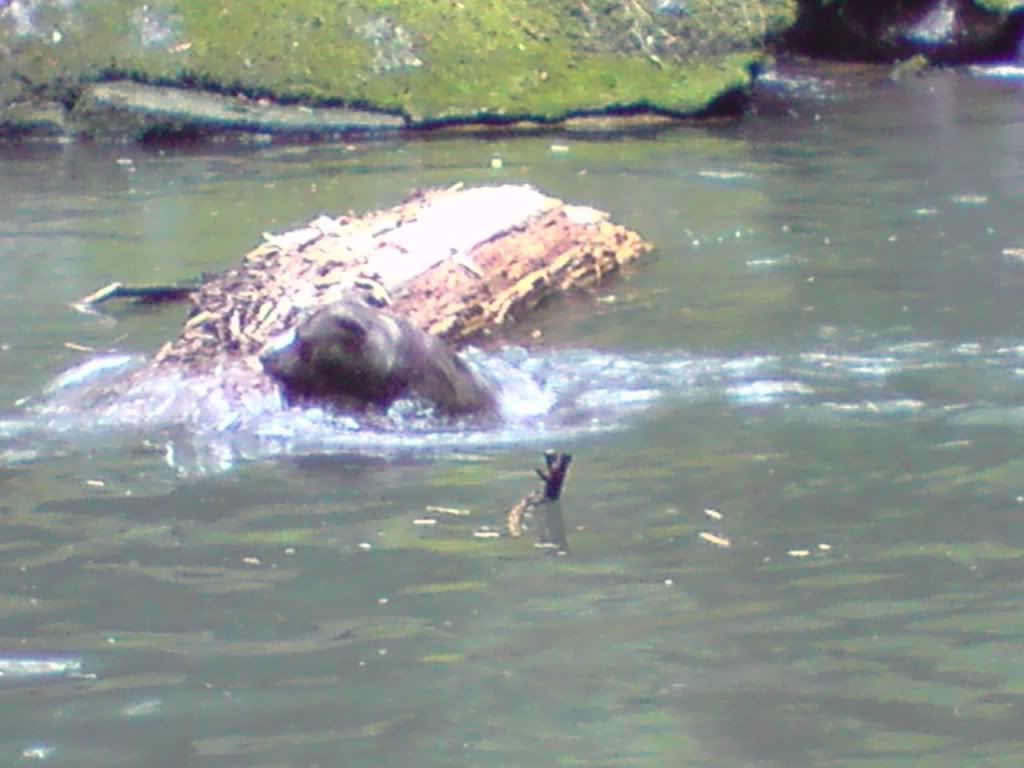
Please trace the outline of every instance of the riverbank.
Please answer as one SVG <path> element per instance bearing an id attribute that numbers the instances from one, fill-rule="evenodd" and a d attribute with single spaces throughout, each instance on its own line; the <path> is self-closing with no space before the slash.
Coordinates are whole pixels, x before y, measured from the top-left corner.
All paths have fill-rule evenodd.
<path id="1" fill-rule="evenodd" d="M 759 77 L 776 59 L 799 55 L 894 65 L 904 73 L 928 66 L 1012 60 L 1019 52 L 1024 15 L 1018 0 L 930 0 L 878 10 L 869 0 L 798 3 L 794 0 L 747 0 L 743 3 L 611 0 L 541 2 L 524 0 L 484 7 L 457 4 L 435 8 L 404 0 L 385 6 L 366 0 L 341 4 L 319 0 L 221 2 L 215 7 L 200 0 L 137 2 L 133 0 L 3 0 L 0 11 L 0 136 L 11 139 L 169 142 L 219 140 L 302 142 L 431 135 L 441 132 L 550 131 L 601 132 L 743 113 Z"/>
<path id="2" fill-rule="evenodd" d="M 494 4 L 426 6 L 417 1 L 336 3 L 319 0 L 221 2 L 213 6 L 204 0 L 138 3 L 131 0 L 7 0 L 0 9 L 0 105 L 0 131 L 12 134 L 91 138 L 154 139 L 237 131 L 325 136 L 402 128 L 423 131 L 448 126 L 528 123 L 545 126 L 588 115 L 643 111 L 677 118 L 720 110 L 719 102 L 749 89 L 754 69 L 764 60 L 765 41 L 787 29 L 796 19 L 796 0 L 755 0 L 735 5 L 709 2 L 646 4 L 608 0 L 542 2 L 523 0 Z"/>

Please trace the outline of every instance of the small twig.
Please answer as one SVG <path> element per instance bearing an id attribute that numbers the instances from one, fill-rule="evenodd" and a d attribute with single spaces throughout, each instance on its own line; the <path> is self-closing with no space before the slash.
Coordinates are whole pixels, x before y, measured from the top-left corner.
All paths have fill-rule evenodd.
<path id="1" fill-rule="evenodd" d="M 118 282 L 112 282 L 80 299 L 75 304 L 90 305 L 100 303 L 114 296 L 120 290 L 124 287 L 122 283 Z"/>
<path id="2" fill-rule="evenodd" d="M 78 310 L 88 312 L 97 305 L 113 299 L 120 298 L 132 299 L 141 303 L 158 303 L 182 301 L 188 298 L 199 286 L 198 281 L 187 281 L 179 284 L 140 286 L 127 286 L 119 282 L 113 282 L 74 302 L 72 306 Z"/>
<path id="3" fill-rule="evenodd" d="M 72 351 L 92 353 L 96 351 L 96 348 L 91 346 L 81 344 L 74 342 L 68 341 L 64 343 L 64 347 Z"/>
<path id="4" fill-rule="evenodd" d="M 542 489 L 526 496 L 508 510 L 506 522 L 509 537 L 521 537 L 523 530 L 523 522 L 526 516 L 543 505 L 546 509 L 544 529 L 540 536 L 539 546 L 556 549 L 561 553 L 568 553 L 568 544 L 559 502 L 573 455 L 550 450 L 545 452 L 545 468 L 538 468 L 534 471 L 544 484 Z"/>

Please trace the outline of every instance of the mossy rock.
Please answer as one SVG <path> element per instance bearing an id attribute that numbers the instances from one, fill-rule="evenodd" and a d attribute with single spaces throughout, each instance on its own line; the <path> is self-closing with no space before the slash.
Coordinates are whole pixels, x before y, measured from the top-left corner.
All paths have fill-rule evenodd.
<path id="1" fill-rule="evenodd" d="M 722 95 L 747 88 L 765 39 L 785 31 L 796 19 L 796 0 L 531 0 L 432 2 L 420 0 L 220 0 L 154 0 L 144 4 L 134 0 L 13 0 L 0 10 L 0 46 L 24 95 L 45 96 L 65 104 L 73 103 L 78 86 L 104 79 L 128 79 L 147 83 L 176 84 L 303 104 L 346 104 L 399 114 L 413 125 L 452 121 L 523 119 L 552 121 L 577 114 L 623 108 L 644 108 L 686 116 L 702 111 Z"/>

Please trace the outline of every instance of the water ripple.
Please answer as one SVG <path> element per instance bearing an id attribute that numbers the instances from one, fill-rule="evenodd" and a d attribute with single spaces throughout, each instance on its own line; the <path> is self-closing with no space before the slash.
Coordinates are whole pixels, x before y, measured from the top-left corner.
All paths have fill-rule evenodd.
<path id="1" fill-rule="evenodd" d="M 758 354 L 716 357 L 669 352 L 628 355 L 591 350 L 528 350 L 512 347 L 492 354 L 470 349 L 466 359 L 499 388 L 501 423 L 486 428 L 469 422 L 441 423 L 418 403 L 400 402 L 370 424 L 315 408 L 290 408 L 275 392 L 237 396 L 219 380 L 160 380 L 110 406 L 80 408 L 81 392 L 138 364 L 137 357 L 117 355 L 95 358 L 58 376 L 40 400 L 31 404 L 19 417 L 0 421 L 0 462 L 12 464 L 60 452 L 78 437 L 119 430 L 159 430 L 164 462 L 182 473 L 216 473 L 233 467 L 239 460 L 322 453 L 385 455 L 410 452 L 447 453 L 528 443 L 543 443 L 628 427 L 641 414 L 662 402 L 681 404 L 718 399 L 738 407 L 802 406 L 800 410 L 853 418 L 896 418 L 955 412 L 962 421 L 964 409 L 989 412 L 1018 391 L 1024 346 L 1012 341 L 943 343 L 927 340 L 904 340 L 867 346 L 858 336 L 855 350 L 844 349 L 842 339 L 829 338 L 829 346 L 786 354 Z M 182 387 L 191 392 L 183 409 Z"/>

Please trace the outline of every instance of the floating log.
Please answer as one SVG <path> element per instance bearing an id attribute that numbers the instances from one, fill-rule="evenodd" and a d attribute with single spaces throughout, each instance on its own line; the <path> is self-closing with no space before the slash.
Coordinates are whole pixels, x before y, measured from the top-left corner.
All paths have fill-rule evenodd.
<path id="1" fill-rule="evenodd" d="M 178 337 L 164 345 L 146 366 L 132 374 L 135 383 L 167 370 L 179 374 L 207 374 L 240 365 L 250 371 L 255 387 L 272 380 L 288 392 L 288 381 L 274 372 L 274 354 L 302 341 L 295 332 L 298 327 L 316 327 L 304 339 L 322 338 L 326 320 L 313 318 L 320 311 L 346 327 L 346 339 L 331 338 L 330 343 L 361 355 L 361 339 L 371 337 L 370 328 L 356 328 L 349 319 L 353 300 L 363 303 L 359 314 L 375 327 L 397 323 L 459 347 L 520 320 L 550 296 L 595 285 L 651 248 L 637 233 L 611 222 L 607 214 L 593 208 L 568 204 L 525 184 L 467 188 L 459 186 L 416 193 L 397 206 L 360 216 L 318 217 L 304 227 L 280 234 L 264 234 L 264 242 L 243 257 L 239 266 L 205 280 L 188 294 L 192 310 Z M 371 368 L 389 356 L 375 348 L 376 360 L 348 367 L 387 377 L 391 372 Z M 395 337 L 395 343 L 435 349 L 404 331 Z M 317 399 L 326 389 L 309 385 L 310 372 L 298 376 Z M 371 319 L 370 310 L 381 312 L 386 317 Z M 102 301 L 104 290 L 89 298 Z"/>

